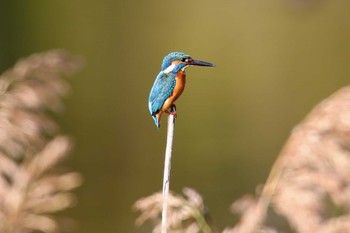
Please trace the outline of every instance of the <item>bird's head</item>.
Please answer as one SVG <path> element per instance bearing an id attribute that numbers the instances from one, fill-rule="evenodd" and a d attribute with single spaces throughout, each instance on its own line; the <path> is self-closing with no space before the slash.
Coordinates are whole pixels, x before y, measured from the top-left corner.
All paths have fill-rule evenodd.
<path id="1" fill-rule="evenodd" d="M 173 72 L 171 73 L 176 73 L 180 70 L 184 70 L 189 66 L 205 66 L 212 67 L 216 65 L 206 62 L 192 59 L 191 56 L 181 52 L 173 52 L 164 57 L 162 65 L 162 70 L 164 73 L 168 73 Z"/>

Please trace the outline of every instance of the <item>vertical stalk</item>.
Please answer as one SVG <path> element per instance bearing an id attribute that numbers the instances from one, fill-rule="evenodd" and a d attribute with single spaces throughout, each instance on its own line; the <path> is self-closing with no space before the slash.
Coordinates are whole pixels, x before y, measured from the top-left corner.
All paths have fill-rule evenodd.
<path id="1" fill-rule="evenodd" d="M 167 221 L 168 203 L 168 199 L 170 183 L 171 162 L 172 152 L 173 139 L 174 135 L 174 131 L 175 119 L 176 119 L 175 115 L 171 114 L 170 114 L 168 118 L 167 140 L 166 146 L 165 159 L 164 169 L 163 184 L 163 198 L 162 219 L 162 233 L 167 233 L 167 228 L 168 224 Z M 176 108 L 174 104 L 171 108 L 170 112 L 172 113 L 176 112 Z"/>

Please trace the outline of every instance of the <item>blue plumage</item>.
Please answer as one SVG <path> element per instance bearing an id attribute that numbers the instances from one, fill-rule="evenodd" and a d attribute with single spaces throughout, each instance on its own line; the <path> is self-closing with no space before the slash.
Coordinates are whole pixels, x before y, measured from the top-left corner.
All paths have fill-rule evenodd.
<path id="1" fill-rule="evenodd" d="M 190 58 L 190 55 L 180 52 L 173 52 L 164 57 L 161 68 L 162 70 L 163 71 L 169 67 L 172 63 L 173 61 L 185 59 Z"/>
<path id="2" fill-rule="evenodd" d="M 157 77 L 150 93 L 149 100 L 149 110 L 152 116 L 154 116 L 161 108 L 165 101 L 172 93 L 174 89 L 176 84 L 176 79 L 175 81 L 176 74 L 172 73 L 165 74 L 162 70 Z"/>
<path id="3" fill-rule="evenodd" d="M 164 103 L 168 97 L 172 94 L 176 84 L 175 76 L 178 71 L 187 65 L 183 63 L 180 63 L 171 70 L 170 72 L 166 73 L 164 71 L 171 66 L 174 61 L 178 60 L 187 59 L 191 57 L 185 53 L 179 52 L 173 52 L 164 57 L 161 68 L 162 70 L 157 76 L 150 93 L 149 100 L 149 110 L 154 120 L 157 127 L 160 127 L 160 123 L 155 115 L 161 108 Z"/>
<path id="4" fill-rule="evenodd" d="M 174 102 L 181 94 L 184 89 L 185 85 L 185 71 L 186 67 L 193 65 L 194 66 L 216 66 L 212 64 L 207 62 L 197 60 L 193 60 L 190 56 L 184 53 L 180 52 L 173 52 L 164 57 L 161 68 L 161 72 L 157 76 L 150 93 L 148 106 L 152 117 L 154 119 L 155 123 L 158 128 L 160 127 L 160 119 L 162 112 L 169 113 L 168 109 L 172 106 Z"/>

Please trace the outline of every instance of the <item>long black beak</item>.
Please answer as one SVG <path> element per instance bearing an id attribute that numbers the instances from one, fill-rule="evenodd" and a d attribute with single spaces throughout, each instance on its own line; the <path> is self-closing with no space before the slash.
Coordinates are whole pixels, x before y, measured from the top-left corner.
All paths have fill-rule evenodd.
<path id="1" fill-rule="evenodd" d="M 197 60 L 193 60 L 189 62 L 188 61 L 188 65 L 197 66 L 205 66 L 210 67 L 214 67 L 217 65 L 208 62 Z"/>

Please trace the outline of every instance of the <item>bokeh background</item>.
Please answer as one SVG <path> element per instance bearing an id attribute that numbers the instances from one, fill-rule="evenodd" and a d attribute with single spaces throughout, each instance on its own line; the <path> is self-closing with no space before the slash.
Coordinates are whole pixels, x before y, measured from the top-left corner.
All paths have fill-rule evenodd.
<path id="1" fill-rule="evenodd" d="M 161 190 L 166 131 L 165 116 L 162 129 L 157 130 L 148 112 L 147 101 L 150 89 L 159 70 L 163 56 L 172 51 L 184 51 L 194 58 L 216 63 L 216 68 L 191 67 L 187 71 L 188 76 L 186 89 L 182 97 L 177 102 L 178 112 L 172 168 L 171 188 L 178 193 L 186 186 L 192 187 L 201 193 L 212 217 L 213 223 L 220 228 L 234 224 L 238 219 L 229 212 L 231 202 L 247 193 L 254 193 L 257 186 L 264 182 L 275 159 L 293 127 L 299 122 L 315 104 L 349 82 L 350 62 L 350 2 L 345 0 L 266 0 L 166 1 L 106 0 L 94 1 L 72 0 L 48 1 L 42 0 L 30 1 L 11 0 L 0 2 L 0 72 L 14 65 L 17 59 L 33 53 L 57 48 L 61 48 L 80 56 L 85 64 L 82 70 L 71 79 L 72 91 L 66 102 L 65 114 L 60 118 L 65 133 L 72 135 L 76 144 L 73 155 L 66 165 L 83 174 L 85 181 L 83 186 L 76 191 L 78 200 L 77 206 L 61 214 L 79 221 L 77 232 L 91 233 L 100 232 L 150 232 L 150 226 L 135 227 L 134 221 L 138 214 L 132 211 L 131 205 L 138 199 Z"/>

